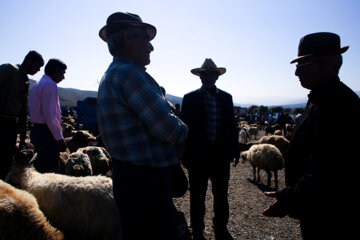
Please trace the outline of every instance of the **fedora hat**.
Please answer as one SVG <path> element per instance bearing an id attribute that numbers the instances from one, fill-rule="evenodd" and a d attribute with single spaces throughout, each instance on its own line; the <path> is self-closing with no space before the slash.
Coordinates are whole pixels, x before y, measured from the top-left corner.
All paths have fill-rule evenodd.
<path id="1" fill-rule="evenodd" d="M 341 54 L 348 50 L 349 46 L 340 47 L 340 38 L 337 34 L 326 32 L 320 32 L 311 34 L 305 36 L 300 39 L 298 50 L 298 57 L 291 61 L 291 63 L 295 63 L 302 59 L 307 58 L 314 56 L 318 56 L 335 55 Z"/>
<path id="2" fill-rule="evenodd" d="M 218 68 L 214 62 L 210 58 L 206 58 L 204 62 L 200 68 L 196 68 L 191 70 L 191 73 L 195 74 L 193 75 L 201 76 L 199 75 L 203 72 L 209 71 L 213 71 L 218 72 L 219 75 L 221 75 L 225 73 L 226 71 L 226 69 L 222 67 L 220 68 Z"/>
<path id="3" fill-rule="evenodd" d="M 138 15 L 130 13 L 117 12 L 112 14 L 107 18 L 107 20 L 106 25 L 100 29 L 99 34 L 100 38 L 106 42 L 107 42 L 108 37 L 112 34 L 122 29 L 133 27 L 143 28 L 146 29 L 148 35 L 151 41 L 155 36 L 156 34 L 156 28 L 148 23 L 144 23 L 140 17 Z"/>

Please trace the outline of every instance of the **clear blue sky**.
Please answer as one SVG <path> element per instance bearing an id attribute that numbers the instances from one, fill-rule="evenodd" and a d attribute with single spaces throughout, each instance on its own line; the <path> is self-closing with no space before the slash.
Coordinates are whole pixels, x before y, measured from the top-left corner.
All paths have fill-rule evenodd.
<path id="1" fill-rule="evenodd" d="M 241 104 L 250 103 L 269 105 L 284 103 L 301 98 L 305 99 L 308 92 L 300 86 L 298 79 L 294 76 L 295 66 L 288 63 L 296 56 L 299 39 L 309 33 L 323 31 L 335 32 L 341 36 L 342 46 L 349 45 L 349 50 L 343 55 L 344 61 L 340 74 L 342 81 L 354 90 L 360 90 L 360 0 L 224 0 L 220 1 L 206 0 L 150 0 L 123 1 L 115 0 L 16 0 L 0 2 L 0 63 L 21 63 L 28 50 L 36 50 L 42 54 L 46 62 L 51 58 L 59 58 L 69 66 L 65 78 L 58 86 L 88 90 L 97 90 L 99 81 L 112 59 L 105 44 L 98 36 L 99 29 L 105 25 L 107 17 L 113 12 L 121 11 L 139 14 L 143 20 L 157 27 L 158 33 L 152 43 L 155 49 L 151 56 L 151 63 L 147 68 L 149 73 L 172 95 L 181 96 L 200 87 L 201 83 L 198 77 L 190 73 L 191 69 L 200 67 L 205 58 L 212 58 L 218 67 L 225 67 L 228 71 L 217 81 L 217 86 L 233 95 L 234 102 Z M 43 69 L 31 78 L 39 80 L 43 73 Z"/>

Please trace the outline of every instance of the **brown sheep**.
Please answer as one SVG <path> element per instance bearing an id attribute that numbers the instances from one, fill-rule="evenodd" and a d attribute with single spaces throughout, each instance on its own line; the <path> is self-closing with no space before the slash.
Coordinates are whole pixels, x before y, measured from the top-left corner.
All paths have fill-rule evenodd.
<path id="1" fill-rule="evenodd" d="M 71 153 L 75 152 L 80 148 L 88 146 L 90 141 L 96 140 L 96 138 L 87 131 L 81 130 L 74 132 L 73 136 L 71 137 L 65 138 L 65 141 L 70 152 Z"/>
<path id="2" fill-rule="evenodd" d="M 83 176 L 89 176 L 93 175 L 93 172 L 91 162 L 89 156 L 86 154 L 78 151 L 70 154 L 65 166 L 65 174 L 71 176 L 78 176 L 76 177 Z"/>
<path id="3" fill-rule="evenodd" d="M 111 168 L 111 158 L 109 154 L 104 147 L 88 146 L 83 148 L 79 148 L 77 152 L 80 152 L 88 155 L 89 158 L 91 163 L 92 171 L 93 175 L 97 175 L 101 174 L 102 175 L 106 175 L 107 173 Z"/>
<path id="4" fill-rule="evenodd" d="M 266 143 L 271 144 L 277 147 L 280 151 L 284 159 L 286 159 L 290 141 L 285 138 L 286 137 L 275 135 L 271 135 L 273 136 L 264 136 L 259 140 L 259 144 Z"/>
<path id="5" fill-rule="evenodd" d="M 51 226 L 44 215 L 40 210 L 37 201 L 33 195 L 25 191 L 16 188 L 0 180 L 0 239 L 13 240 L 18 240 L 22 239 L 31 240 L 60 240 L 64 239 L 64 235 L 58 230 Z"/>

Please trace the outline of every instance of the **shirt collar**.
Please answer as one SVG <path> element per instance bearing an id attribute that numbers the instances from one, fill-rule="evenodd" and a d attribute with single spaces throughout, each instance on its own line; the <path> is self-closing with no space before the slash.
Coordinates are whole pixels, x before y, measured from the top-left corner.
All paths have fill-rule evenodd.
<path id="1" fill-rule="evenodd" d="M 136 66 L 144 70 L 145 70 L 147 69 L 143 66 L 140 66 L 140 65 L 133 63 L 135 62 L 131 60 L 131 59 L 119 56 L 114 56 L 113 61 L 114 62 L 118 62 L 127 64 L 131 64 Z"/>
<path id="2" fill-rule="evenodd" d="M 200 92 L 207 95 L 208 96 L 212 96 L 206 89 L 206 88 L 202 86 L 200 89 Z M 215 86 L 216 91 L 215 89 L 215 94 L 216 96 L 219 92 L 219 89 Z"/>
<path id="3" fill-rule="evenodd" d="M 53 81 L 51 77 L 45 74 L 44 74 L 41 79 L 42 80 L 44 81 L 53 83 L 57 85 L 55 81 L 54 80 Z"/>

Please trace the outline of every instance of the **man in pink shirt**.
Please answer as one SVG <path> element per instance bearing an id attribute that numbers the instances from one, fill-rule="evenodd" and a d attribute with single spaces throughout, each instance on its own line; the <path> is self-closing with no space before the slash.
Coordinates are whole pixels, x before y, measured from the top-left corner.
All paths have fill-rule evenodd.
<path id="1" fill-rule="evenodd" d="M 30 136 L 31 141 L 35 148 L 38 155 L 37 161 L 34 164 L 36 169 L 41 173 L 50 172 L 59 172 L 59 162 L 60 164 L 59 152 L 66 151 L 66 145 L 61 132 L 61 116 L 57 85 L 57 84 L 63 80 L 67 66 L 60 59 L 50 59 L 45 67 L 45 73 L 41 79 L 31 88 L 29 95 L 29 110 L 30 120 L 33 124 Z"/>

